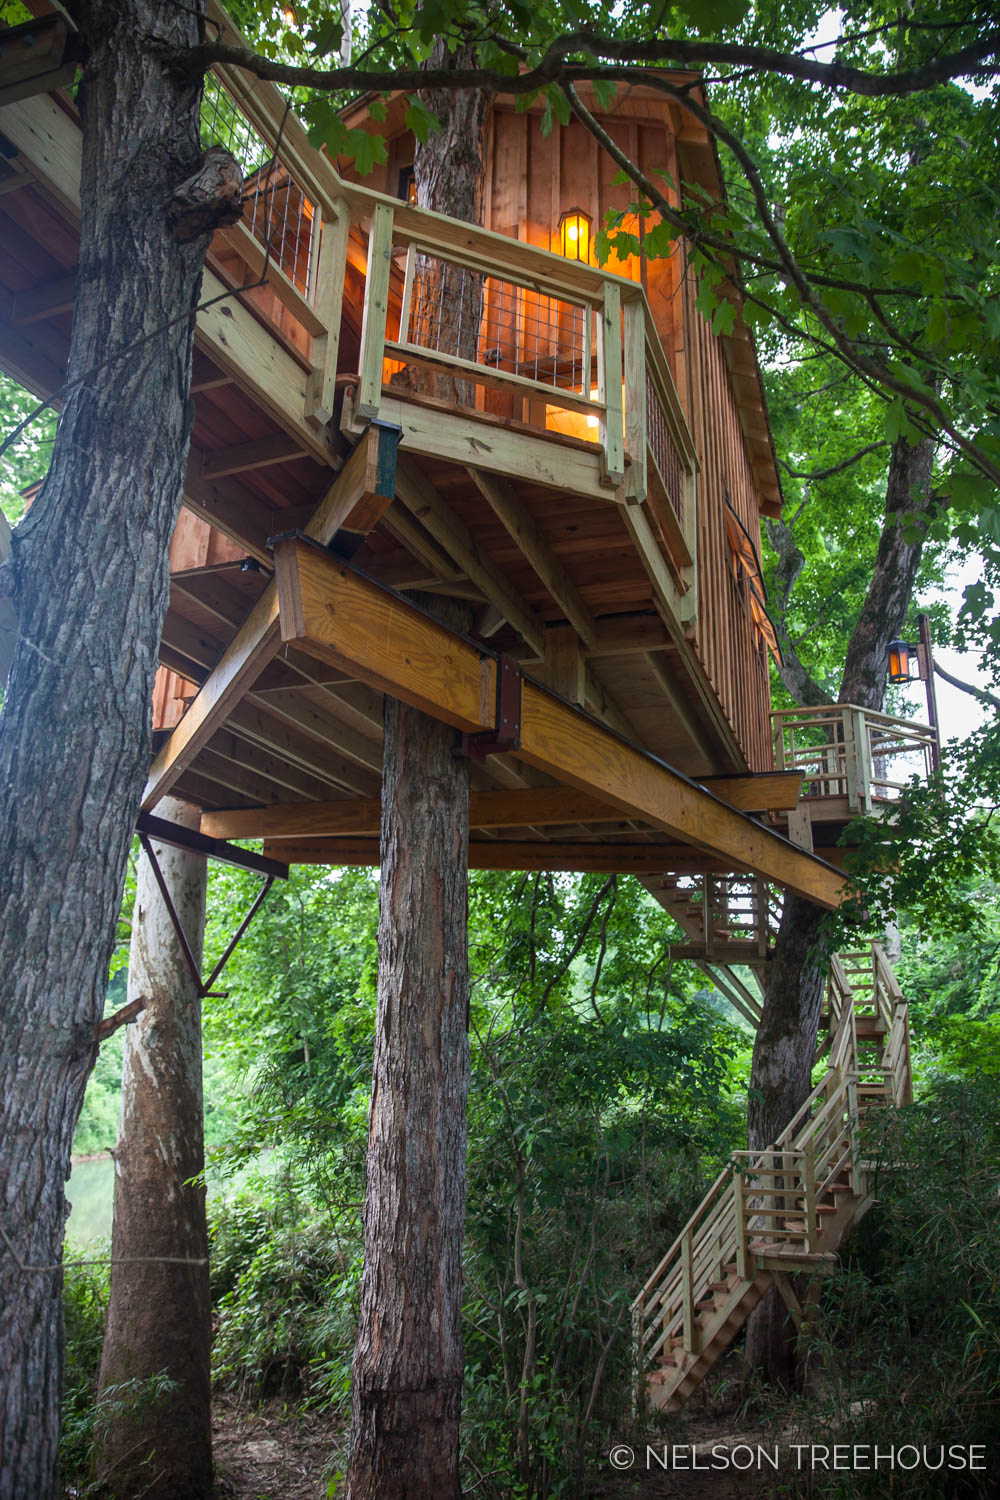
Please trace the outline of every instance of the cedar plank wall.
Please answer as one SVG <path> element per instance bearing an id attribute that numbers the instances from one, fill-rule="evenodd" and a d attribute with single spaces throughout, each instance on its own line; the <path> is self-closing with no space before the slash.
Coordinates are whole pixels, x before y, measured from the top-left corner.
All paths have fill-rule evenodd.
<path id="1" fill-rule="evenodd" d="M 724 490 L 759 550 L 759 513 L 757 496 L 722 345 L 694 305 L 696 289 L 690 276 L 685 279 L 684 308 L 693 399 L 689 411 L 701 463 L 698 479 L 698 553 L 699 605 L 695 646 L 728 720 L 742 746 L 751 770 L 763 771 L 771 768 L 769 672 L 757 653 L 749 610 L 733 580 L 732 551 L 726 532 Z"/>
<path id="2" fill-rule="evenodd" d="M 680 250 L 666 260 L 610 262 L 610 268 L 642 284 L 696 442 L 701 465 L 698 481 L 699 538 L 698 561 L 699 609 L 693 644 L 752 771 L 771 770 L 769 674 L 759 658 L 747 609 L 732 581 L 732 554 L 725 527 L 724 488 L 751 537 L 759 544 L 758 500 L 722 345 L 694 307 L 695 287 L 683 271 Z M 543 136 L 538 112 L 494 108 L 489 154 L 492 172 L 486 197 L 486 226 L 547 249 L 558 249 L 559 215 L 574 206 L 585 210 L 596 229 L 608 208 L 625 208 L 632 197 L 628 187 L 615 183 L 617 168 L 578 121 Z M 616 117 L 602 116 L 602 122 L 612 136 L 650 176 L 663 167 L 678 181 L 675 145 L 666 104 L 634 97 L 620 100 Z"/>

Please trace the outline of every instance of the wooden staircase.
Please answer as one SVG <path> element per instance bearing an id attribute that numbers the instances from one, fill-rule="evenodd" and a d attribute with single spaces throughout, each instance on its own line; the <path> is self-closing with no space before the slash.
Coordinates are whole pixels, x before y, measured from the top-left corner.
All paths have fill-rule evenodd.
<path id="1" fill-rule="evenodd" d="M 909 1103 L 912 1096 L 907 1006 L 883 949 L 875 943 L 868 952 L 839 955 L 832 964 L 823 1019 L 826 1033 L 819 1055 L 829 1050 L 829 1069 L 775 1144 L 764 1151 L 737 1151 L 634 1301 L 633 1322 L 644 1397 L 654 1409 L 678 1410 L 733 1340 L 769 1286 L 776 1285 L 800 1330 L 809 1321 L 817 1283 L 813 1281 L 804 1307 L 788 1277 L 793 1273 L 826 1274 L 832 1269 L 839 1246 L 873 1203 L 862 1153 L 860 1126 L 872 1110 Z"/>

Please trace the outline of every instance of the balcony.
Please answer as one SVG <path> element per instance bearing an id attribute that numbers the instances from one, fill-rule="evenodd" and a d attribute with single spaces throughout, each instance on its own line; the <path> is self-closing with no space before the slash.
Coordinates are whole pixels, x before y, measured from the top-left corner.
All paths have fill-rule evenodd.
<path id="1" fill-rule="evenodd" d="M 938 764 L 939 743 L 933 727 L 853 705 L 837 705 L 776 711 L 772 714 L 774 765 L 777 770 L 803 772 L 804 776 L 798 815 L 806 817 L 814 829 L 821 824 L 837 830 L 859 816 L 888 816 L 913 778 L 928 779 Z M 789 829 L 794 831 L 796 813 L 789 816 Z"/>

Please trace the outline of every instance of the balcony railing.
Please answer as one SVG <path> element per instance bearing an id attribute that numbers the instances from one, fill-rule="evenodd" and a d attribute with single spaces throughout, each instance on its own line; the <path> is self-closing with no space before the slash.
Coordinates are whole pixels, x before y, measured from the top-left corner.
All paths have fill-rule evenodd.
<path id="1" fill-rule="evenodd" d="M 459 410 L 499 422 L 514 434 L 577 438 L 577 447 L 592 452 L 597 481 L 656 537 L 686 621 L 696 616 L 696 452 L 641 286 L 623 278 L 461 221 L 452 220 L 344 181 L 327 158 L 314 150 L 277 89 L 235 69 L 219 68 L 206 81 L 202 141 L 229 147 L 244 168 L 245 219 L 220 234 L 219 244 L 237 255 L 252 277 L 266 277 L 266 291 L 248 290 L 258 310 L 311 364 L 305 415 L 319 427 L 333 419 L 345 285 L 364 308 L 351 415 L 355 428 L 382 412 L 387 399 L 407 399 L 407 381 L 398 372 L 412 366 L 444 376 Z M 232 36 L 236 28 L 214 0 L 208 15 Z"/>
<path id="2" fill-rule="evenodd" d="M 854 815 L 868 814 L 897 800 L 912 777 L 928 778 L 934 769 L 939 745 L 933 728 L 853 705 L 836 705 L 778 711 L 772 714 L 775 769 L 805 772 L 801 796 L 807 799 L 842 799 Z"/>

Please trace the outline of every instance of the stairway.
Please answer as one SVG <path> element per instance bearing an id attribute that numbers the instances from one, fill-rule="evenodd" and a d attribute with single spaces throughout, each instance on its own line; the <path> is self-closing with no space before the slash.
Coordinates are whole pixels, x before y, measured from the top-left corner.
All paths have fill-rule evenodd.
<path id="1" fill-rule="evenodd" d="M 828 1071 L 774 1145 L 764 1151 L 738 1151 L 647 1281 L 633 1305 L 633 1325 L 647 1401 L 655 1409 L 678 1410 L 736 1336 L 769 1286 L 776 1284 L 799 1329 L 809 1318 L 788 1278 L 791 1273 L 828 1274 L 836 1261 L 839 1246 L 873 1203 L 861 1150 L 860 1126 L 872 1110 L 909 1103 L 912 1097 L 907 1006 L 883 949 L 875 943 L 868 952 L 843 954 L 833 961 L 826 991 L 824 1052 L 829 1051 Z"/>

